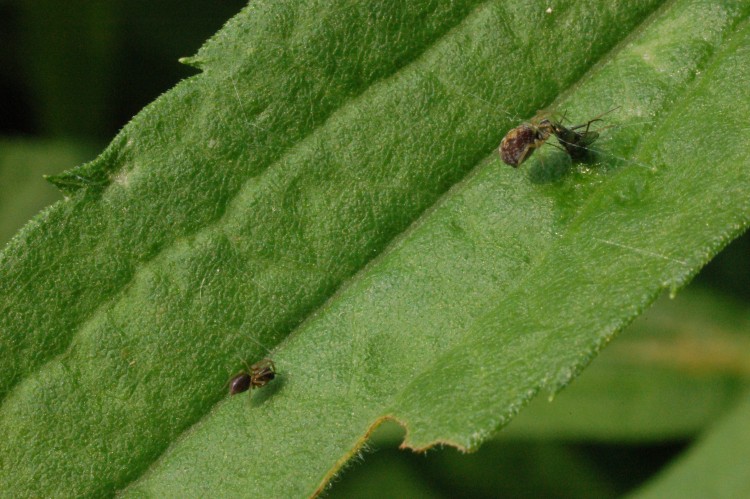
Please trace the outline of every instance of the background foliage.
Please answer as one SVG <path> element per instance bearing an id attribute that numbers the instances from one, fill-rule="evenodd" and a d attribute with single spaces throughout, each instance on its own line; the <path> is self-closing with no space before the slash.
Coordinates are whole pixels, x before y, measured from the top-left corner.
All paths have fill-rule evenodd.
<path id="1" fill-rule="evenodd" d="M 426 496 L 469 494 L 492 497 L 499 489 L 511 494 L 545 493 L 571 497 L 594 491 L 599 495 L 614 495 L 629 491 L 644 483 L 673 459 L 687 451 L 689 471 L 671 471 L 675 483 L 685 483 L 684 476 L 699 476 L 703 484 L 712 472 L 701 466 L 701 455 L 718 456 L 727 448 L 721 439 L 742 443 L 741 415 L 748 413 L 745 406 L 734 407 L 748 376 L 748 299 L 750 295 L 749 241 L 747 235 L 728 246 L 695 280 L 690 291 L 673 302 L 665 300 L 638 322 L 570 388 L 558 396 L 553 405 L 538 400 L 501 435 L 468 457 L 449 449 L 428 454 L 427 458 L 393 450 L 365 453 L 364 462 L 345 472 L 330 493 L 350 497 L 381 489 L 387 478 L 393 495 Z M 0 45 L 2 101 L 10 104 L 0 123 L 4 137 L 0 145 L 0 209 L 3 215 L 0 236 L 4 242 L 22 223 L 57 196 L 53 189 L 39 181 L 39 175 L 70 167 L 92 157 L 137 110 L 192 71 L 174 62 L 177 57 L 194 53 L 198 46 L 243 4 L 224 2 L 206 9 L 202 2 L 109 2 L 105 4 L 78 3 L 75 17 L 69 5 L 51 2 L 8 2 L 0 4 L 1 31 L 8 40 Z M 370 449 L 394 447 L 402 438 L 398 429 L 384 427 L 377 433 Z M 659 494 L 659 487 L 673 487 L 655 482 L 651 493 Z M 748 448 L 738 445 L 734 460 Z M 703 439 L 693 448 L 691 442 L 701 434 Z"/>

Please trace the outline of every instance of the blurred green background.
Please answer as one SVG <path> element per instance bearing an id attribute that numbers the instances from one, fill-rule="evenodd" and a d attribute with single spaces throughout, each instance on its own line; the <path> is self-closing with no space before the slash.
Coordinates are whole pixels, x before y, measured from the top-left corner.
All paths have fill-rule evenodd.
<path id="1" fill-rule="evenodd" d="M 637 362 L 626 363 L 628 339 L 635 347 L 651 337 L 672 338 L 695 333 L 747 338 L 750 319 L 750 238 L 747 233 L 721 252 L 674 301 L 664 300 L 613 343 L 575 383 L 550 404 L 544 395 L 493 441 L 474 454 L 463 455 L 449 447 L 419 454 L 397 450 L 403 431 L 389 422 L 379 429 L 366 449 L 340 474 L 327 494 L 334 497 L 614 497 L 634 489 L 655 475 L 729 408 L 748 383 L 748 369 L 704 365 L 703 370 L 641 356 Z M 110 0 L 105 2 L 77 0 L 0 0 L 0 244 L 6 245 L 16 231 L 44 207 L 63 197 L 41 178 L 93 159 L 136 112 L 195 70 L 179 64 L 177 58 L 194 54 L 201 44 L 246 4 L 242 1 L 163 0 L 159 2 Z M 656 408 L 660 399 L 684 416 L 677 422 L 651 411 L 635 416 L 632 406 Z M 610 423 L 621 415 L 629 427 L 619 434 L 606 428 L 597 430 L 597 422 Z M 668 375 L 637 379 L 644 371 L 655 367 Z M 638 399 L 649 393 L 654 402 L 647 404 Z M 669 375 L 663 386 L 651 381 Z M 603 392 L 622 396 L 602 397 Z M 623 387 L 633 392 L 623 396 Z"/>

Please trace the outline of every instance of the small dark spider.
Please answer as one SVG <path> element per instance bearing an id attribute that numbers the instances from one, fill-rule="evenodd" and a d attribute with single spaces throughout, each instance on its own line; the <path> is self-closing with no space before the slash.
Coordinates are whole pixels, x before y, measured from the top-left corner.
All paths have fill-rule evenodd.
<path id="1" fill-rule="evenodd" d="M 250 389 L 262 387 L 275 378 L 276 373 L 273 361 L 269 359 L 264 359 L 248 367 L 247 370 L 239 373 L 230 380 L 229 385 L 230 395 L 233 395 L 244 392 Z"/>

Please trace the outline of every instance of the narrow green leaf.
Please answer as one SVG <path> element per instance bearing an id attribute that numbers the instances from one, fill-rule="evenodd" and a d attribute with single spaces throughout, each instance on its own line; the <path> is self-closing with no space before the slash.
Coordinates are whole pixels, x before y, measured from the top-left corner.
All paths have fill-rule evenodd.
<path id="1" fill-rule="evenodd" d="M 743 400 L 681 458 L 658 477 L 633 496 L 637 498 L 740 498 L 750 496 L 750 476 L 748 472 L 748 462 L 750 462 L 750 432 L 747 427 L 750 416 L 750 393 L 744 396 Z"/>
<path id="2" fill-rule="evenodd" d="M 72 198 L 49 211 L 40 226 L 26 228 L 0 257 L 1 361 L 9 366 L 1 411 L 0 480 L 23 495 L 111 493 L 138 479 L 126 492 L 156 495 L 301 495 L 319 491 L 381 417 L 394 417 L 408 426 L 407 445 L 420 448 L 442 441 L 474 449 L 542 388 L 557 390 L 571 379 L 611 337 L 667 287 L 678 288 L 750 220 L 746 83 L 750 69 L 746 2 L 672 2 L 650 17 L 658 2 L 590 2 L 561 5 L 490 2 L 253 2 L 188 62 L 203 70 L 145 109 L 97 160 L 63 176 Z M 557 103 L 580 121 L 620 104 L 596 164 L 571 166 L 552 147 L 516 171 L 488 156 L 506 130 L 565 90 L 569 96 Z M 279 378 L 253 396 L 221 401 L 228 376 L 242 364 L 267 355 L 257 343 L 274 347 Z"/>
<path id="3" fill-rule="evenodd" d="M 500 441 L 558 440 L 634 444 L 688 439 L 712 424 L 745 393 L 750 378 L 750 310 L 708 290 L 691 286 L 673 299 L 665 296 L 624 330 L 616 342 L 600 353 L 590 366 L 568 387 L 553 398 L 537 397 L 497 436 Z M 380 426 L 370 440 L 375 446 L 396 446 L 404 439 L 401 426 L 388 423 Z"/>
<path id="4" fill-rule="evenodd" d="M 427 489 L 431 498 L 472 497 L 540 497 L 573 498 L 586 497 L 607 498 L 618 497 L 618 489 L 603 476 L 597 462 L 577 449 L 555 442 L 506 442 L 492 441 L 487 443 L 476 453 L 466 455 L 452 449 L 447 449 L 422 455 L 413 455 L 398 449 L 379 449 L 365 454 L 364 463 L 356 463 L 336 480 L 335 486 L 324 495 L 331 499 L 343 498 L 354 499 L 376 497 L 397 498 L 426 496 L 418 492 Z"/>
<path id="5" fill-rule="evenodd" d="M 626 329 L 618 340 L 600 354 L 575 382 L 552 400 L 542 397 L 536 399 L 498 436 L 527 439 L 573 439 L 610 442 L 639 442 L 687 439 L 716 421 L 726 409 L 733 406 L 750 381 L 750 310 L 717 297 L 708 291 L 689 288 L 674 300 L 664 297 Z"/>
<path id="6" fill-rule="evenodd" d="M 364 468 L 357 469 L 357 476 L 349 480 L 339 481 L 334 489 L 326 495 L 332 498 L 337 497 L 355 499 L 353 498 L 364 499 L 368 498 L 375 499 L 386 497 L 400 497 L 434 499 L 438 499 L 442 497 L 450 497 L 446 492 L 430 486 L 425 480 L 407 461 L 403 453 L 396 454 L 379 452 L 374 454 L 368 454 L 365 458 L 366 462 L 354 465 L 358 467 L 364 464 Z"/>

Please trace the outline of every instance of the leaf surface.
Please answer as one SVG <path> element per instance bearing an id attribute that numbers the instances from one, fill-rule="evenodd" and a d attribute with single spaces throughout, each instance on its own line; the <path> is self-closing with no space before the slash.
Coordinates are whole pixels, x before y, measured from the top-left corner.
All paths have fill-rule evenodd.
<path id="1" fill-rule="evenodd" d="M 622 328 L 665 288 L 678 289 L 750 220 L 746 86 L 750 70 L 748 3 L 681 1 L 657 9 L 657 2 L 591 2 L 562 5 L 473 2 L 348 3 L 342 2 L 253 2 L 188 62 L 203 70 L 142 111 L 97 160 L 53 179 L 70 197 L 16 237 L 0 257 L 0 361 L 10 366 L 2 384 L 0 480 L 19 494 L 107 494 L 125 488 L 133 495 L 302 495 L 319 491 L 381 418 L 392 417 L 408 427 L 407 445 L 420 449 L 442 441 L 471 450 L 504 424 L 539 390 L 558 391 Z M 556 106 L 578 123 L 619 105 L 591 163 L 573 166 L 554 147 L 542 150 L 518 171 L 501 164 L 491 152 L 507 129 L 557 98 Z M 279 378 L 248 398 L 226 398 L 223 386 L 233 371 L 266 355 L 261 345 L 273 347 Z"/>

